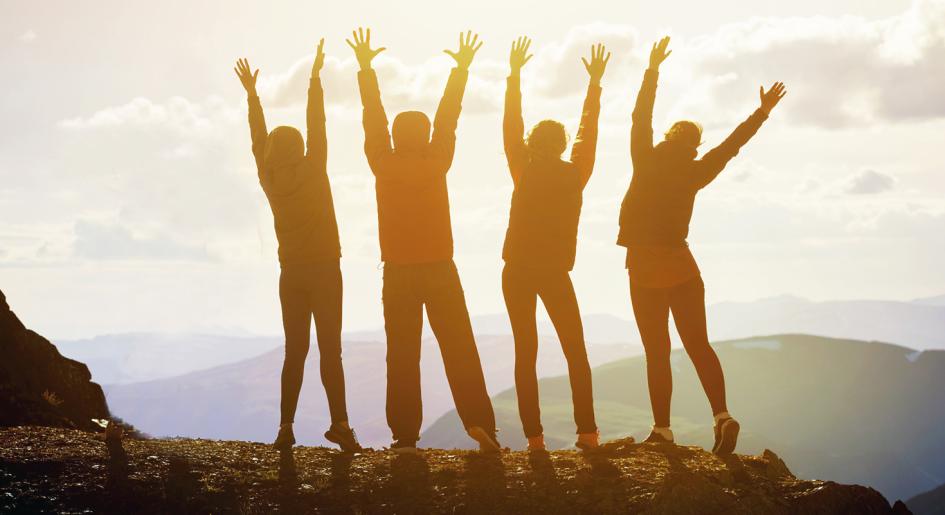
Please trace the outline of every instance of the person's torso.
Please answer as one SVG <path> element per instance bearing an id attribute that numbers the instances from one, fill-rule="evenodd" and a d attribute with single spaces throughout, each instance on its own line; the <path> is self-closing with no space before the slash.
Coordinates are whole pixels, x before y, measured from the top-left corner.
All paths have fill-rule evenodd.
<path id="1" fill-rule="evenodd" d="M 307 158 L 292 168 L 280 169 L 262 175 L 261 184 L 269 202 L 273 214 L 275 231 L 279 245 L 279 258 L 281 264 L 302 264 L 329 261 L 340 257 L 340 244 L 330 185 L 326 171 L 317 166 L 311 159 Z"/>
<path id="2" fill-rule="evenodd" d="M 381 169 L 376 171 L 376 190 L 380 246 L 383 261 L 404 264 L 432 262 L 451 259 L 453 252 L 448 192 L 445 170 L 440 170 L 434 160 L 421 156 L 401 156 L 394 153 L 380 165 Z"/>
<path id="3" fill-rule="evenodd" d="M 507 262 L 530 267 L 570 270 L 574 265 L 583 188 L 579 174 L 571 163 L 559 159 L 552 161 L 530 161 L 522 172 L 513 192 L 508 226 L 503 251 L 503 259 Z"/>

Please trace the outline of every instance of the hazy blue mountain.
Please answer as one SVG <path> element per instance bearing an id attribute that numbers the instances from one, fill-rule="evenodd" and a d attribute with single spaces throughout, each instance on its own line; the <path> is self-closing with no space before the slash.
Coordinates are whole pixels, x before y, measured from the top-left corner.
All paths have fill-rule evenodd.
<path id="1" fill-rule="evenodd" d="M 945 515 L 945 483 L 935 489 L 925 492 L 909 499 L 906 503 L 909 509 L 916 515 Z"/>
<path id="2" fill-rule="evenodd" d="M 156 436 L 182 436 L 267 441 L 273 438 L 279 421 L 279 382 L 284 350 L 275 349 L 258 357 L 170 378 L 138 383 L 105 385 L 105 391 L 112 411 L 141 430 Z M 390 444 L 390 435 L 385 419 L 386 347 L 380 341 L 345 341 L 343 353 L 350 421 L 365 444 L 378 446 Z M 329 424 L 327 405 L 318 372 L 319 355 L 314 346 L 308 360 L 296 423 L 296 435 L 300 442 L 308 444 L 325 444 L 322 434 Z M 425 339 L 422 351 L 422 381 L 425 427 L 454 406 L 435 340 Z M 480 336 L 477 340 L 490 394 L 505 390 L 513 384 L 514 351 L 511 336 Z M 562 374 L 567 368 L 557 340 L 543 337 L 539 355 L 539 366 L 543 376 Z M 635 346 L 613 345 L 590 345 L 589 358 L 593 364 L 601 364 L 639 353 Z"/>
<path id="3" fill-rule="evenodd" d="M 919 351 L 895 345 L 799 335 L 784 335 L 723 342 L 715 345 L 726 372 L 730 410 L 743 423 L 739 452 L 759 452 L 767 447 L 777 450 L 799 477 L 825 478 L 875 487 L 891 499 L 903 499 L 945 483 L 945 439 L 941 430 L 945 425 L 945 350 Z M 603 439 L 627 436 L 646 437 L 652 421 L 646 385 L 645 360 L 638 356 L 594 368 L 595 403 Z M 712 447 L 712 415 L 693 368 L 683 350 L 673 352 L 674 383 L 673 426 L 678 442 Z M 543 420 L 549 445 L 568 448 L 574 440 L 570 390 L 566 377 L 556 377 L 540 380 Z M 502 443 L 517 448 L 525 447 L 513 388 L 493 397 Z M 454 410 L 431 425 L 420 440 L 423 447 L 470 447 Z"/>

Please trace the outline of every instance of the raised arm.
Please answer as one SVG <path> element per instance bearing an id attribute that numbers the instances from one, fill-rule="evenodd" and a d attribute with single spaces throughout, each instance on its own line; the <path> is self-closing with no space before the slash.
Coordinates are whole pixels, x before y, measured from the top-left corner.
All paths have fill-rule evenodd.
<path id="1" fill-rule="evenodd" d="M 705 154 L 702 158 L 694 178 L 698 188 L 704 187 L 714 180 L 721 172 L 730 160 L 736 156 L 741 148 L 755 135 L 772 110 L 786 93 L 783 83 L 777 82 L 766 92 L 762 86 L 760 92 L 761 102 L 760 107 L 734 130 L 722 143 Z"/>
<path id="2" fill-rule="evenodd" d="M 261 180 L 264 168 L 264 158 L 265 146 L 268 135 L 262 106 L 256 90 L 256 82 L 259 70 L 252 71 L 247 59 L 243 58 L 238 60 L 234 69 L 247 94 L 248 110 L 248 117 L 252 146 L 252 151 L 256 162 L 258 175 Z"/>
<path id="3" fill-rule="evenodd" d="M 527 151 L 524 141 L 524 123 L 522 113 L 522 103 L 520 87 L 520 76 L 521 68 L 533 57 L 528 52 L 531 42 L 528 37 L 519 37 L 512 45 L 510 56 L 510 75 L 507 80 L 503 124 L 503 133 L 504 149 L 513 183 L 517 183 L 527 161 Z"/>
<path id="4" fill-rule="evenodd" d="M 582 186 L 586 185 L 592 173 L 596 156 L 601 89 L 600 82 L 611 54 L 607 52 L 605 57 L 606 48 L 600 43 L 591 47 L 591 62 L 582 57 L 582 61 L 589 75 L 589 83 L 576 140 L 572 148 L 571 161 L 576 167 L 579 174 Z"/>
<path id="5" fill-rule="evenodd" d="M 311 72 L 308 94 L 306 117 L 307 125 L 307 137 L 306 144 L 308 156 L 316 160 L 323 169 L 327 166 L 327 147 L 326 120 L 323 91 L 320 79 L 320 72 L 324 63 L 324 39 L 321 39 L 318 45 L 316 55 Z"/>
<path id="6" fill-rule="evenodd" d="M 347 44 L 353 49 L 360 67 L 358 79 L 363 109 L 363 123 L 365 134 L 364 152 L 372 169 L 376 174 L 376 167 L 383 158 L 392 153 L 391 139 L 388 120 L 382 103 L 376 74 L 371 65 L 372 59 L 387 48 L 370 49 L 370 29 L 360 28 L 352 33 L 354 41 L 346 40 Z"/>
<path id="7" fill-rule="evenodd" d="M 440 167 L 444 173 L 449 170 L 455 149 L 455 133 L 459 117 L 466 84 L 468 79 L 468 69 L 476 53 L 483 43 L 478 40 L 478 35 L 468 31 L 464 36 L 461 32 L 459 38 L 459 50 L 455 52 L 448 50 L 443 50 L 455 60 L 457 65 L 451 72 L 443 95 L 434 118 L 431 142 L 432 156 L 440 162 Z"/>
<path id="8" fill-rule="evenodd" d="M 636 102 L 632 116 L 631 141 L 631 155 L 635 171 L 643 168 L 637 165 L 648 160 L 653 151 L 653 140 L 652 117 L 655 101 L 659 68 L 662 63 L 673 51 L 666 51 L 671 38 L 665 37 L 657 43 L 653 43 L 649 59 L 649 67 L 646 71 Z"/>

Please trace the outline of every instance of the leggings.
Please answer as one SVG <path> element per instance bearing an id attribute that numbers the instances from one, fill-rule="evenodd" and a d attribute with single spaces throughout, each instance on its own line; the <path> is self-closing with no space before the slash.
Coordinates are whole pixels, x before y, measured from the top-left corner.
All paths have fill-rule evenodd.
<path id="1" fill-rule="evenodd" d="M 281 379 L 281 423 L 292 423 L 294 419 L 303 378 L 306 357 L 309 350 L 311 322 L 314 316 L 320 360 L 321 379 L 327 396 L 332 424 L 347 420 L 344 374 L 341 355 L 342 279 L 338 260 L 325 263 L 283 266 L 280 278 L 279 289 L 285 338 L 285 356 Z"/>
<path id="2" fill-rule="evenodd" d="M 538 343 L 536 319 L 537 299 L 540 297 L 557 332 L 568 366 L 577 433 L 593 433 L 597 431 L 593 403 L 591 372 L 586 352 L 581 316 L 572 283 L 567 270 L 541 271 L 514 267 L 506 264 L 502 276 L 503 291 L 513 333 L 515 349 L 515 380 L 520 416 L 526 438 L 543 434 L 540 416 L 538 385 L 536 366 Z"/>
<path id="3" fill-rule="evenodd" d="M 670 338 L 668 326 L 670 310 L 672 312 L 676 327 L 686 351 L 693 363 L 714 414 L 727 411 L 724 378 L 718 357 L 709 344 L 707 333 L 704 297 L 705 291 L 701 275 L 679 285 L 667 288 L 650 288 L 635 286 L 631 280 L 630 289 L 633 309 L 644 347 L 647 365 L 647 378 L 655 425 L 659 427 L 668 427 L 670 423 L 670 408 L 672 392 L 672 376 L 670 364 Z"/>

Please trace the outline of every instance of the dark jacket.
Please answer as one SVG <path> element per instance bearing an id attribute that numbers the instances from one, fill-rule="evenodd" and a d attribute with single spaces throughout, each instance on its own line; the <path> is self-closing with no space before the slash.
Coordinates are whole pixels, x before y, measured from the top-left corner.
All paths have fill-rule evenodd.
<path id="1" fill-rule="evenodd" d="M 630 185 L 621 205 L 618 244 L 623 246 L 640 245 L 657 245 L 675 247 L 687 246 L 687 239 L 696 193 L 715 179 L 728 163 L 758 130 L 768 116 L 759 108 L 734 130 L 726 140 L 699 159 L 694 159 L 693 150 L 665 141 L 653 146 L 652 114 L 656 93 L 658 73 L 647 69 L 632 116 L 631 151 L 633 174 Z"/>
<path id="2" fill-rule="evenodd" d="M 507 263 L 535 268 L 572 269 L 574 264 L 583 189 L 590 177 L 595 161 L 601 89 L 599 85 L 589 85 L 585 99 L 579 128 L 569 161 L 553 158 L 530 155 L 523 139 L 524 127 L 521 103 L 520 81 L 519 77 L 508 77 L 503 128 L 505 153 L 514 184 L 509 220 L 503 251 L 503 258 Z"/>
<path id="3" fill-rule="evenodd" d="M 252 149 L 256 161 L 259 181 L 267 197 L 273 214 L 276 235 L 279 245 L 278 253 L 281 264 L 308 264 L 336 260 L 340 257 L 340 244 L 330 185 L 326 170 L 327 160 L 327 144 L 323 92 L 319 78 L 311 80 L 308 93 L 306 149 L 303 154 L 301 136 L 295 128 L 279 126 L 268 135 L 262 107 L 258 96 L 248 97 Z"/>
<path id="4" fill-rule="evenodd" d="M 363 123 L 365 134 L 364 150 L 370 167 L 375 176 L 381 258 L 385 263 L 400 264 L 427 263 L 452 259 L 453 246 L 446 176 L 452 162 L 456 139 L 455 134 L 468 74 L 466 70 L 454 69 L 450 75 L 433 123 L 433 132 L 429 144 L 424 149 L 407 151 L 395 150 L 392 146 L 388 120 L 382 104 L 375 70 L 359 71 L 358 78 L 363 107 Z"/>

